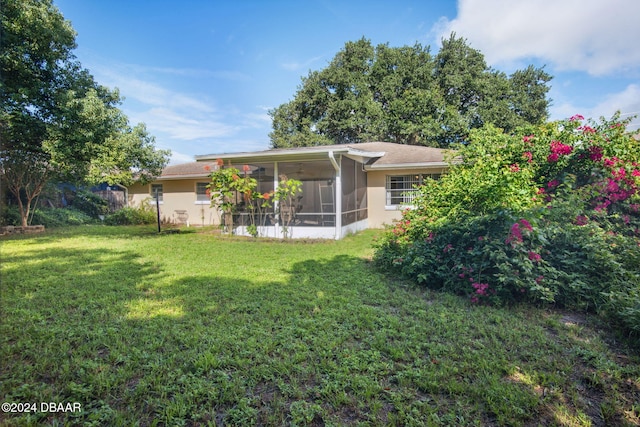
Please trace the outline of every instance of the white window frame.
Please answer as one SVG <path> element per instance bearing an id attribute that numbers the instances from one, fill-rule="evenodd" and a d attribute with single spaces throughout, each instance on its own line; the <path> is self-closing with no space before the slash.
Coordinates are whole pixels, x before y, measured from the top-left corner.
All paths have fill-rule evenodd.
<path id="1" fill-rule="evenodd" d="M 208 182 L 196 182 L 195 187 L 196 199 L 195 204 L 200 205 L 207 205 L 211 203 L 210 197 L 206 194 L 207 187 L 206 189 L 206 186 L 210 183 Z M 204 192 L 199 192 L 200 187 L 204 188 Z"/>
<path id="2" fill-rule="evenodd" d="M 390 210 L 396 210 L 402 207 L 411 207 L 417 191 L 416 186 L 422 185 L 425 178 L 439 179 L 440 173 L 425 174 L 420 174 L 386 175 L 385 184 L 385 209 Z"/>
<path id="3" fill-rule="evenodd" d="M 163 184 L 150 184 L 150 194 L 151 198 L 155 201 L 156 194 L 155 193 L 155 188 L 160 188 L 158 200 L 161 205 L 164 201 L 163 199 L 164 193 Z"/>

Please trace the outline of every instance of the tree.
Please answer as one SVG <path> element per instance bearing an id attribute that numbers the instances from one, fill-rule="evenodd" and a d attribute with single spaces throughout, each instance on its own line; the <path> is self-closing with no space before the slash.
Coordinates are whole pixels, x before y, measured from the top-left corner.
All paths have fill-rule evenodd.
<path id="1" fill-rule="evenodd" d="M 488 67 L 481 52 L 470 47 L 465 40 L 452 35 L 443 41 L 438 55 L 432 56 L 429 48 L 418 44 L 396 48 L 383 43 L 374 48 L 369 41 L 363 38 L 355 42 L 348 42 L 325 69 L 311 72 L 303 79 L 293 100 L 272 110 L 273 131 L 270 135 L 273 148 L 382 140 L 408 144 L 447 147 L 451 144 L 466 140 L 470 130 L 491 123 L 509 132 L 524 124 L 541 124 L 547 117 L 548 101 L 546 97 L 550 76 L 542 70 L 531 67 L 517 71 L 510 76 Z"/>
<path id="2" fill-rule="evenodd" d="M 2 53 L 0 57 L 0 73 L 2 80 L 0 87 L 0 150 L 1 172 L 8 188 L 18 200 L 23 225 L 27 225 L 27 218 L 32 202 L 40 193 L 48 180 L 65 180 L 76 183 L 118 182 L 124 184 L 130 183 L 135 173 L 144 180 L 160 173 L 168 159 L 169 151 L 155 150 L 153 139 L 142 125 L 131 128 L 125 115 L 117 107 L 121 102 L 118 90 L 113 91 L 96 83 L 92 75 L 77 61 L 72 52 L 75 47 L 75 31 L 49 0 L 2 0 L 0 11 L 2 22 Z"/>

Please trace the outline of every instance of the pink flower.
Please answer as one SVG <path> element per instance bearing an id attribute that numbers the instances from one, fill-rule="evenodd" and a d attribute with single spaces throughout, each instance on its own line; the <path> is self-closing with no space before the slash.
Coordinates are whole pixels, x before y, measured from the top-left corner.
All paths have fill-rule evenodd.
<path id="1" fill-rule="evenodd" d="M 584 120 L 584 117 L 582 115 L 578 114 L 577 114 L 573 116 L 568 120 L 571 122 Z"/>
<path id="2" fill-rule="evenodd" d="M 548 182 L 547 187 L 547 188 L 552 189 L 558 186 L 559 184 L 560 183 L 556 180 L 552 180 Z"/>
<path id="3" fill-rule="evenodd" d="M 487 291 L 489 290 L 489 284 L 485 283 L 472 283 L 472 287 L 476 290 L 476 294 L 484 296 L 485 295 L 487 295 Z"/>
<path id="4" fill-rule="evenodd" d="M 520 170 L 520 169 L 519 165 L 515 164 L 511 164 L 510 167 L 509 166 L 511 172 L 519 172 Z"/>
<path id="5" fill-rule="evenodd" d="M 559 155 L 556 153 L 552 153 L 547 157 L 547 161 L 550 163 L 553 163 L 558 161 L 559 159 Z"/>
<path id="6" fill-rule="evenodd" d="M 614 156 L 614 157 L 604 159 L 604 165 L 608 167 L 612 167 L 616 165 L 619 161 L 619 160 L 621 160 Z"/>
<path id="7" fill-rule="evenodd" d="M 529 259 L 534 262 L 539 262 L 543 259 L 541 257 L 538 253 L 531 251 L 529 251 L 528 254 Z"/>
<path id="8" fill-rule="evenodd" d="M 522 226 L 523 227 L 529 231 L 533 231 L 533 229 L 530 223 L 525 219 L 520 219 L 519 222 Z"/>
<path id="9" fill-rule="evenodd" d="M 640 170 L 636 169 L 634 169 L 631 174 L 632 176 L 636 177 L 640 177 Z"/>
<path id="10" fill-rule="evenodd" d="M 212 168 L 208 165 L 205 165 L 204 168 L 205 171 L 210 171 L 211 169 Z"/>
<path id="11" fill-rule="evenodd" d="M 570 146 L 562 143 L 562 142 L 555 140 L 550 143 L 550 147 L 551 151 L 553 154 L 562 155 L 566 155 L 570 154 L 573 150 L 573 147 Z"/>
<path id="12" fill-rule="evenodd" d="M 602 147 L 595 146 L 591 146 L 590 148 L 589 146 L 590 158 L 591 160 L 596 162 L 601 160 L 602 158 L 603 152 Z"/>
<path id="13" fill-rule="evenodd" d="M 584 215 L 577 215 L 575 219 L 575 224 L 579 226 L 583 226 L 587 224 L 588 222 L 588 218 Z"/>
<path id="14" fill-rule="evenodd" d="M 222 166 L 224 165 L 224 161 L 222 159 L 218 158 L 216 161 L 216 163 L 218 166 Z"/>
<path id="15" fill-rule="evenodd" d="M 585 125 L 586 126 L 582 126 L 578 127 L 578 130 L 582 130 L 584 134 L 585 133 L 596 133 L 596 130 L 593 128 L 589 126 Z"/>
<path id="16" fill-rule="evenodd" d="M 250 171 L 250 166 L 246 164 L 244 165 L 243 166 L 243 170 L 245 173 Z"/>
<path id="17" fill-rule="evenodd" d="M 522 242 L 523 240 L 522 235 L 520 229 L 520 224 L 518 223 L 514 223 L 510 229 L 510 231 L 509 235 L 505 241 L 506 245 L 507 244 L 515 242 Z"/>
<path id="18" fill-rule="evenodd" d="M 614 178 L 614 179 L 619 180 L 624 179 L 626 176 L 626 170 L 622 167 L 621 167 L 617 170 L 612 170 L 612 174 Z"/>
<path id="19" fill-rule="evenodd" d="M 530 163 L 532 162 L 533 154 L 529 151 L 523 153 L 523 158 L 527 159 L 527 162 Z"/>
<path id="20" fill-rule="evenodd" d="M 527 135 L 529 136 L 524 136 L 523 138 L 523 142 L 528 143 L 532 141 L 534 137 L 534 135 Z"/>

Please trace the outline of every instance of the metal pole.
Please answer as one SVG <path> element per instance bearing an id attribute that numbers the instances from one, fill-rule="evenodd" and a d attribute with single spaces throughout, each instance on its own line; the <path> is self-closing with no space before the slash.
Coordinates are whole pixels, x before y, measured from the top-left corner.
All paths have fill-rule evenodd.
<path id="1" fill-rule="evenodd" d="M 157 216 L 157 223 L 158 233 L 161 233 L 160 213 L 159 204 L 159 192 L 157 188 L 156 187 L 155 195 L 156 200 Z"/>

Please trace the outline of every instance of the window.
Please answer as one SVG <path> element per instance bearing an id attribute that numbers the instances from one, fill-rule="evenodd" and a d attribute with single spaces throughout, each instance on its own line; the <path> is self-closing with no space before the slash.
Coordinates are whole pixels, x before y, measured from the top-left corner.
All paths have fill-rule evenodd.
<path id="1" fill-rule="evenodd" d="M 150 189 L 150 193 L 151 197 L 155 200 L 156 194 L 157 191 L 159 202 L 163 202 L 163 185 L 161 184 L 151 184 Z"/>
<path id="2" fill-rule="evenodd" d="M 208 194 L 208 192 L 207 185 L 210 183 L 204 182 L 200 182 L 196 183 L 196 202 L 199 203 L 201 202 L 210 203 L 210 198 Z"/>
<path id="3" fill-rule="evenodd" d="M 425 178 L 439 179 L 440 174 L 416 174 L 412 175 L 386 176 L 386 206 L 397 206 L 405 204 L 411 204 L 415 198 L 416 186 L 422 184 Z"/>

